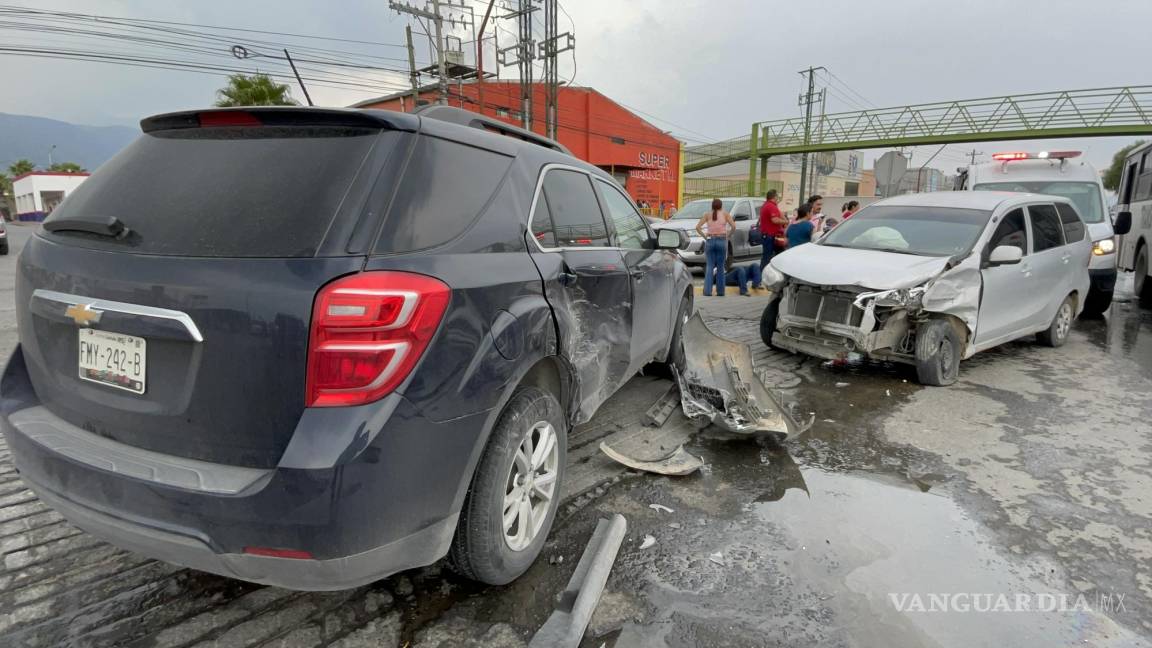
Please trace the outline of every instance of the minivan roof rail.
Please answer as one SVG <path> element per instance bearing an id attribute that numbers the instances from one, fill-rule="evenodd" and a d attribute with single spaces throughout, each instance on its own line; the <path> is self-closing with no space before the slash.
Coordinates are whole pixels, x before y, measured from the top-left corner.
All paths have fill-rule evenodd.
<path id="1" fill-rule="evenodd" d="M 532 143 L 564 154 L 571 155 L 570 151 L 558 142 L 525 129 L 514 126 L 493 118 L 461 108 L 435 104 L 423 107 L 415 112 L 420 116 L 493 132 Z"/>

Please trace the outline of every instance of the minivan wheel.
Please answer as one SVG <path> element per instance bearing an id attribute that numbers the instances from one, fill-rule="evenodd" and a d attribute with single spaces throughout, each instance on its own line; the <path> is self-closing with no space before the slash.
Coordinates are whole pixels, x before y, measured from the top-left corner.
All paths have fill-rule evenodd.
<path id="1" fill-rule="evenodd" d="M 762 313 L 760 324 L 760 335 L 765 345 L 771 349 L 775 349 L 772 343 L 772 336 L 776 329 L 779 313 L 780 297 L 773 297 L 767 305 Z"/>
<path id="2" fill-rule="evenodd" d="M 932 386 L 944 386 L 953 384 L 957 380 L 960 360 L 962 356 L 961 344 L 955 329 L 948 321 L 941 319 L 933 319 L 919 326 L 917 332 L 915 356 L 918 379 L 920 383 Z"/>
<path id="3" fill-rule="evenodd" d="M 452 565 L 464 576 L 492 585 L 507 584 L 523 574 L 537 558 L 547 538 L 558 507 L 566 462 L 566 426 L 561 407 L 554 395 L 536 387 L 525 387 L 518 390 L 500 415 L 477 469 L 463 507 L 450 554 Z"/>
<path id="4" fill-rule="evenodd" d="M 1036 335 L 1041 343 L 1051 347 L 1059 347 L 1064 345 L 1067 339 L 1075 313 L 1073 297 L 1069 295 L 1061 304 L 1048 328 Z"/>
<path id="5" fill-rule="evenodd" d="M 1084 307 L 1081 313 L 1081 317 L 1085 319 L 1096 319 L 1102 317 L 1110 308 L 1114 295 L 1113 291 L 1104 291 L 1092 288 L 1088 293 L 1086 298 Z"/>
<path id="6" fill-rule="evenodd" d="M 1134 281 L 1135 293 L 1141 306 L 1145 307 L 1152 308 L 1152 281 L 1148 281 L 1149 265 L 1149 247 L 1143 244 L 1140 248 L 1135 265 L 1135 274 Z"/>

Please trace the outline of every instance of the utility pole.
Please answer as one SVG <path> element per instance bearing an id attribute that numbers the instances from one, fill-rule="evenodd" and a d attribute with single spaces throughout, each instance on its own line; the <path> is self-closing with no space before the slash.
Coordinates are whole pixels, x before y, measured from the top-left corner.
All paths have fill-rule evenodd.
<path id="1" fill-rule="evenodd" d="M 807 76 L 808 84 L 806 93 L 800 96 L 798 104 L 805 107 L 804 139 L 804 145 L 808 146 L 811 142 L 812 107 L 815 103 L 823 101 L 824 90 L 815 93 L 815 71 L 827 69 L 822 66 L 817 67 L 810 67 L 806 70 L 798 72 L 803 76 Z M 803 202 L 806 198 L 806 187 L 808 178 L 809 154 L 806 150 L 802 155 L 801 165 L 800 192 L 799 202 Z"/>
<path id="2" fill-rule="evenodd" d="M 412 90 L 412 106 L 411 111 L 415 112 L 418 106 L 419 96 L 419 77 L 416 66 L 414 49 L 411 26 L 406 24 L 406 36 L 410 79 Z"/>
<path id="3" fill-rule="evenodd" d="M 558 117 L 559 76 L 558 54 L 574 49 L 574 36 L 569 32 L 558 34 L 558 0 L 544 0 L 545 39 L 539 44 L 539 55 L 544 61 L 545 103 L 545 135 L 554 141 L 557 137 Z"/>
<path id="4" fill-rule="evenodd" d="M 497 60 L 500 65 L 517 65 L 519 71 L 521 96 L 521 124 L 525 129 L 532 130 L 533 86 L 533 61 L 536 56 L 536 44 L 533 38 L 532 14 L 538 9 L 536 5 L 540 0 L 518 0 L 517 9 L 500 17 L 504 19 L 518 19 L 518 41 L 512 46 L 497 50 Z M 510 51 L 515 53 L 515 59 L 509 56 Z"/>
<path id="5" fill-rule="evenodd" d="M 484 112 L 484 90 L 483 49 L 484 33 L 496 0 L 490 0 L 481 23 L 479 33 L 475 39 L 476 52 L 475 56 L 476 60 L 477 75 L 476 79 L 479 111 L 482 115 Z"/>
<path id="6" fill-rule="evenodd" d="M 434 51 L 435 55 L 438 80 L 438 103 L 447 105 L 448 91 L 448 85 L 447 62 L 445 52 L 445 43 L 443 35 L 443 24 L 445 19 L 441 12 L 441 0 L 431 0 L 422 8 L 413 5 L 408 2 L 399 0 L 389 0 L 389 8 L 400 13 L 406 13 L 418 17 L 427 19 L 433 23 L 435 44 Z"/>
<path id="7" fill-rule="evenodd" d="M 978 152 L 975 148 L 968 154 L 970 157 L 970 164 L 975 165 L 976 156 L 985 154 L 982 152 Z"/>

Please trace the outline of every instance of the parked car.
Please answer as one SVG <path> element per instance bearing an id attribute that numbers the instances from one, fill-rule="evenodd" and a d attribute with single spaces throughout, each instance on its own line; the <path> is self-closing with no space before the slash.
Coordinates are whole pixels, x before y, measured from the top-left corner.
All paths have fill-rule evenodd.
<path id="1" fill-rule="evenodd" d="M 752 224 L 758 222 L 760 209 L 765 202 L 764 198 L 743 197 L 735 198 L 721 198 L 723 205 L 723 209 L 731 214 L 736 225 L 736 230 L 729 238 L 728 259 L 759 258 L 761 254 L 761 245 L 749 245 L 748 231 Z M 702 216 L 710 212 L 712 199 L 703 199 L 689 202 L 668 219 L 653 226 L 658 229 L 668 228 L 684 231 L 689 237 L 689 247 L 680 252 L 682 260 L 689 265 L 705 265 L 706 260 L 703 249 L 704 239 L 699 236 L 695 229 L 697 223 Z"/>
<path id="2" fill-rule="evenodd" d="M 183 566 L 303 591 L 351 588 L 449 555 L 459 572 L 486 583 L 508 583 L 530 567 L 543 546 L 564 489 L 567 435 L 645 364 L 678 356 L 680 329 L 691 310 L 690 275 L 676 254 L 685 237 L 674 231 L 653 232 L 615 181 L 551 141 L 459 109 L 432 107 L 418 114 L 305 108 L 261 108 L 172 113 L 144 119 L 142 136 L 102 167 L 59 207 L 25 246 L 17 264 L 16 305 L 20 342 L 0 381 L 0 424 L 25 484 L 72 523 L 123 548 Z"/>
<path id="3" fill-rule="evenodd" d="M 957 380 L 960 360 L 997 345 L 1032 334 L 1051 347 L 1064 345 L 1073 319 L 1083 308 L 1090 284 L 1088 272 L 1093 242 L 1071 199 L 1061 197 L 984 191 L 915 194 L 887 199 L 866 207 L 816 242 L 799 246 L 774 257 L 763 279 L 776 296 L 763 311 L 760 334 L 767 345 L 833 360 L 855 353 L 868 358 L 913 364 L 922 384 L 947 385 Z"/>
<path id="4" fill-rule="evenodd" d="M 1100 174 L 1090 163 L 1079 159 L 1081 151 L 1053 151 L 1049 152 L 1009 152 L 993 153 L 991 162 L 975 164 L 964 169 L 958 177 L 959 188 L 980 191 L 1013 191 L 1062 196 L 1071 200 L 1088 228 L 1088 234 L 1092 242 L 1092 253 L 1089 269 L 1091 287 L 1084 301 L 1083 313 L 1087 316 L 1098 317 L 1110 309 L 1117 277 L 1117 243 L 1105 198 L 1107 194 L 1103 186 Z"/>
<path id="5" fill-rule="evenodd" d="M 0 255 L 7 255 L 9 252 L 9 242 L 8 238 L 7 227 L 2 218 L 0 218 Z"/>

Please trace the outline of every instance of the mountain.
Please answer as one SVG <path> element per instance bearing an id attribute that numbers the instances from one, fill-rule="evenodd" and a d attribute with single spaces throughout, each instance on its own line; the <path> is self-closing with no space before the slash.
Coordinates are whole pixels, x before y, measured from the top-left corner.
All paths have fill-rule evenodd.
<path id="1" fill-rule="evenodd" d="M 103 127 L 80 125 L 39 117 L 0 113 L 0 170 L 5 170 L 11 162 L 24 158 L 31 160 L 39 167 L 48 167 L 50 147 L 57 145 L 51 156 L 54 162 L 75 162 L 91 171 L 99 166 L 138 136 L 140 132 L 138 128 L 115 126 Z"/>

